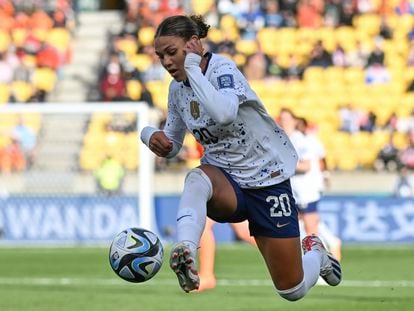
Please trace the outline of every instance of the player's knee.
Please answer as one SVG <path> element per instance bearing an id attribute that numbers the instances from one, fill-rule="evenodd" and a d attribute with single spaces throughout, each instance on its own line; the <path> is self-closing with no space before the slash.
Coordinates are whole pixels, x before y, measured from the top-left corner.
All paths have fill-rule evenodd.
<path id="1" fill-rule="evenodd" d="M 302 280 L 302 282 L 292 288 L 284 290 L 277 290 L 280 296 L 287 300 L 292 301 L 296 301 L 302 298 L 306 295 L 307 291 L 306 285 L 305 284 L 305 280 Z"/>

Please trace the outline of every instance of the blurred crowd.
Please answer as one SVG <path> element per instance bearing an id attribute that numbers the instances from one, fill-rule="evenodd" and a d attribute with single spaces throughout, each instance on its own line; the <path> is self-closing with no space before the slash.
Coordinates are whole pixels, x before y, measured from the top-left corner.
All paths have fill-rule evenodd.
<path id="1" fill-rule="evenodd" d="M 414 128 L 414 1 L 402 0 L 300 0 L 129 0 L 125 2 L 124 23 L 120 32 L 108 34 L 108 45 L 102 53 L 97 78 L 98 82 L 90 96 L 89 101 L 115 102 L 126 101 L 145 101 L 160 112 L 162 128 L 170 79 L 153 50 L 153 39 L 155 30 L 160 21 L 167 16 L 177 14 L 201 14 L 211 26 L 208 37 L 204 40 L 205 50 L 221 54 L 233 59 L 248 79 L 272 116 L 276 118 L 283 107 L 291 109 L 296 115 L 305 117 L 326 146 L 328 164 L 332 169 L 351 170 L 359 168 L 398 169 L 408 166 L 401 160 L 402 152 L 411 145 L 410 134 Z M 70 43 L 72 30 L 76 27 L 76 1 L 65 0 L 47 1 L 19 1 L 1 0 L 0 8 L 0 102 L 19 102 L 44 101 L 61 75 L 61 67 L 70 61 L 71 55 Z M 202 148 L 192 139 L 187 137 L 183 151 L 177 158 L 168 162 L 157 158 L 157 170 L 163 170 L 168 167 L 194 164 L 202 154 Z M 109 125 L 113 120 L 106 120 L 99 139 L 106 135 L 110 141 L 129 141 L 130 132 L 119 131 Z M 85 145 L 81 151 L 80 168 L 89 171 L 98 169 L 95 161 L 88 160 L 96 150 Z M 136 159 L 127 159 L 124 153 L 110 156 L 128 169 L 136 169 Z M 387 160 L 387 149 L 396 155 L 391 162 Z M 109 153 L 103 152 L 101 158 L 104 164 Z M 85 137 L 93 136 L 88 128 Z M 366 147 L 368 142 L 373 144 L 369 151 Z M 347 157 L 342 156 L 345 148 L 348 152 Z"/>
<path id="2" fill-rule="evenodd" d="M 76 2 L 69 0 L 38 0 L 34 1 L 22 0 L 0 0 L 0 104 L 43 102 L 47 101 L 48 94 L 53 91 L 62 74 L 61 67 L 71 61 L 71 51 L 70 47 L 71 35 L 76 26 L 74 6 Z M 30 168 L 33 163 L 37 132 L 39 128 L 36 118 L 29 117 L 25 120 L 20 117 L 0 115 L 0 171 L 5 172 L 23 171 Z"/>
<path id="3" fill-rule="evenodd" d="M 205 50 L 231 57 L 252 84 L 272 115 L 276 117 L 280 109 L 286 104 L 298 114 L 308 117 L 311 125 L 328 133 L 332 130 L 357 136 L 361 133 L 381 132 L 378 144 L 364 162 L 359 161 L 356 154 L 352 155 L 353 161 L 331 162 L 333 168 L 350 169 L 368 166 L 373 167 L 381 149 L 385 146 L 391 134 L 398 133 L 396 140 L 398 149 L 406 148 L 409 140 L 407 135 L 414 127 L 414 97 L 408 97 L 414 90 L 414 1 L 344 0 L 304 0 L 300 1 L 278 0 L 159 1 L 126 0 L 125 21 L 121 32 L 109 34 L 108 46 L 101 58 L 98 99 L 105 101 L 144 101 L 162 111 L 166 108 L 166 90 L 170 80 L 154 52 L 152 45 L 155 28 L 162 19 L 169 15 L 194 13 L 203 15 L 211 28 L 205 43 Z M 196 143 L 190 141 L 184 153 L 196 156 L 202 154 Z M 278 88 L 278 84 L 286 88 L 279 98 L 264 88 Z M 381 110 L 384 98 L 382 93 L 391 92 L 389 104 Z M 325 94 L 326 90 L 336 94 L 327 105 L 322 103 L 330 100 Z M 404 101 L 399 109 L 394 109 L 400 99 Z M 384 89 L 371 97 L 366 88 L 371 92 Z M 309 107 L 300 107 L 304 101 L 310 101 Z M 166 164 L 160 160 L 159 170 Z M 289 89 L 295 90 L 292 97 Z M 314 92 L 319 94 L 313 99 Z M 377 98 L 383 100 L 377 104 Z M 326 118 L 321 119 L 315 113 Z"/>

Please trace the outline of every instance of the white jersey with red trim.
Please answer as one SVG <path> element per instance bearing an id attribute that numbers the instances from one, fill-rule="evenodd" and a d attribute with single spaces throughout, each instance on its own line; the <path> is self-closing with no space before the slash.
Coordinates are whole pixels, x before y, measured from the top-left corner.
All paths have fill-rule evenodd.
<path id="1" fill-rule="evenodd" d="M 167 121 L 164 130 L 165 134 L 177 145 L 181 147 L 185 131 L 190 131 L 204 148 L 204 155 L 200 163 L 210 164 L 223 169 L 243 188 L 259 188 L 277 184 L 291 177 L 294 173 L 298 158 L 295 149 L 286 134 L 267 113 L 263 105 L 242 74 L 237 68 L 234 62 L 222 56 L 210 53 L 207 67 L 204 73 L 198 73 L 195 69 L 195 74 L 190 76 L 189 83 L 172 81 L 170 85 Z M 222 112 L 226 109 L 223 102 L 211 102 L 216 98 L 226 98 L 222 95 L 233 98 L 238 97 L 237 117 L 230 124 L 221 124 L 211 117 L 207 111 Z M 205 87 L 207 82 L 215 88 Z"/>

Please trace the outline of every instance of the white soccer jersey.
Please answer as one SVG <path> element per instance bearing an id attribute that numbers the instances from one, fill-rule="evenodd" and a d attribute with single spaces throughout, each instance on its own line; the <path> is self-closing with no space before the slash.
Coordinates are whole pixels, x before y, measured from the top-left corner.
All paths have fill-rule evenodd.
<path id="1" fill-rule="evenodd" d="M 170 85 L 168 113 L 165 129 L 165 134 L 179 147 L 183 139 L 185 130 L 188 129 L 203 146 L 205 151 L 200 163 L 213 165 L 225 169 L 242 188 L 259 188 L 279 183 L 287 179 L 294 173 L 297 161 L 296 151 L 285 133 L 267 113 L 263 105 L 233 61 L 217 54 L 209 54 L 209 61 L 203 77 L 201 73 L 189 77 L 190 83 L 197 84 L 205 90 L 210 89 L 204 86 L 209 82 L 214 88 L 210 96 L 203 95 L 201 91 L 182 82 L 172 81 Z M 224 126 L 211 117 L 207 110 L 214 108 L 214 113 L 228 107 L 222 107 L 223 103 L 211 101 L 214 97 L 214 92 L 230 95 L 233 99 L 237 94 L 238 102 L 237 118 L 231 123 Z M 200 97 L 209 101 L 208 105 L 200 101 Z"/>
<path id="2" fill-rule="evenodd" d="M 308 204 L 320 200 L 320 183 L 318 175 L 317 177 L 317 172 L 319 165 L 319 155 L 314 151 L 316 150 L 312 139 L 298 131 L 295 131 L 289 136 L 298 153 L 299 160 L 310 160 L 310 170 L 304 173 L 294 175 L 291 179 L 292 190 L 296 201 L 299 205 Z"/>

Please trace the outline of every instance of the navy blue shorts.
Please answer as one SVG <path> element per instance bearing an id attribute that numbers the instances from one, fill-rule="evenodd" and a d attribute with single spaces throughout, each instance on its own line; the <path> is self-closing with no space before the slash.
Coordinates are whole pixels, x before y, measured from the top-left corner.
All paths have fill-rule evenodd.
<path id="1" fill-rule="evenodd" d="M 248 220 L 249 224 L 250 235 L 255 236 L 262 236 L 280 238 L 299 237 L 298 210 L 292 192 L 290 180 L 287 180 L 282 183 L 263 188 L 255 189 L 243 189 L 233 180 L 229 174 L 222 170 L 232 185 L 237 197 L 237 210 L 230 218 L 219 222 L 228 222 L 233 223 Z"/>
<path id="2" fill-rule="evenodd" d="M 298 204 L 299 213 L 301 214 L 316 213 L 318 210 L 318 202 L 320 201 L 317 201 L 306 204 Z"/>

